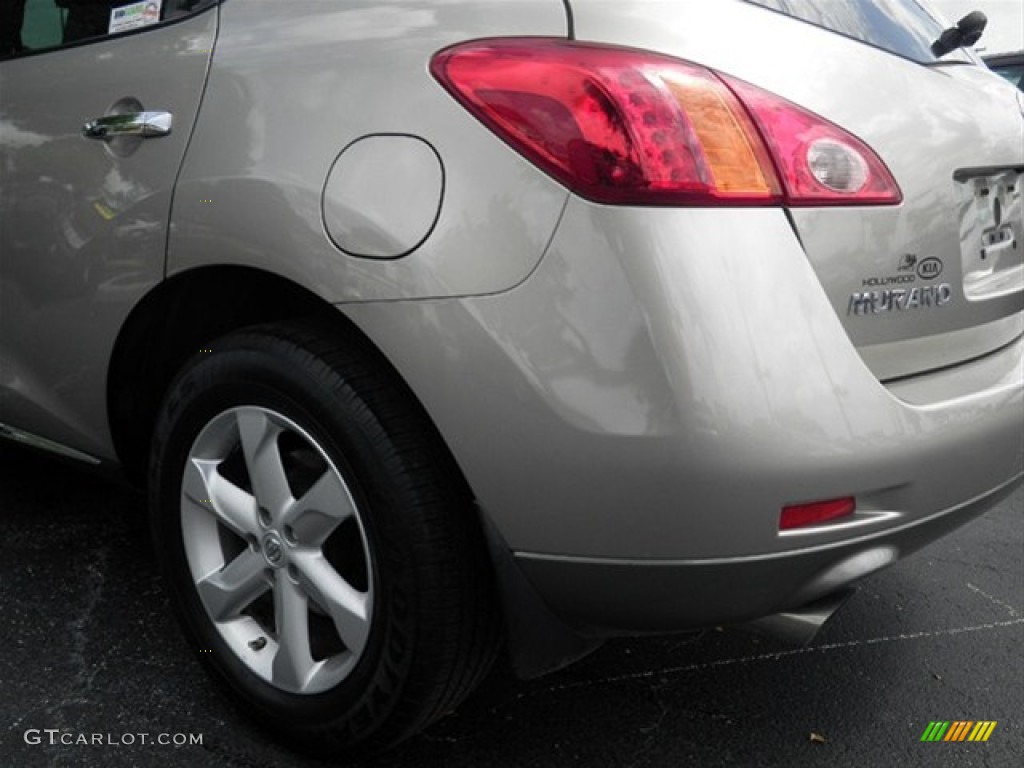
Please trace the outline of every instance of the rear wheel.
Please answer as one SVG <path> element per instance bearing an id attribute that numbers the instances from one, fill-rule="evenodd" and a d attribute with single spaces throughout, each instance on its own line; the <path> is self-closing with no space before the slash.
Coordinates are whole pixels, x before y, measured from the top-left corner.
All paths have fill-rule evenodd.
<path id="1" fill-rule="evenodd" d="M 484 546 L 466 489 L 431 424 L 391 370 L 355 337 L 331 342 L 327 332 L 311 327 L 274 325 L 229 335 L 195 357 L 173 383 L 160 415 L 151 461 L 151 510 L 157 550 L 175 608 L 197 653 L 245 709 L 304 748 L 319 752 L 387 747 L 416 732 L 455 706 L 487 672 L 497 647 L 497 618 Z"/>

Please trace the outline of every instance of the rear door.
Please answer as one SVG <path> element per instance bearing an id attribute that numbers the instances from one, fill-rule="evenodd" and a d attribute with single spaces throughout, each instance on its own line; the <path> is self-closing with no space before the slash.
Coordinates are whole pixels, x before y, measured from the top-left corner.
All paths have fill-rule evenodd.
<path id="1" fill-rule="evenodd" d="M 111 453 L 107 432 L 105 393 L 107 366 L 119 327 L 137 300 L 162 279 L 172 190 L 198 109 L 217 28 L 217 8 L 213 0 L 168 0 L 144 2 L 81 0 L 18 0 L 5 6 L 5 26 L 0 32 L 0 429 L 30 441 L 44 438 L 100 457 Z"/>

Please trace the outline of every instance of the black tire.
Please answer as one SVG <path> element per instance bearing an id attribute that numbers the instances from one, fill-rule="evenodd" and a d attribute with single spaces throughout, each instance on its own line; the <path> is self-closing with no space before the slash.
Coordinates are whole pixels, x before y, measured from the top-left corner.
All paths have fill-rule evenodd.
<path id="1" fill-rule="evenodd" d="M 190 360 L 170 387 L 159 414 L 150 461 L 150 508 L 155 547 L 173 604 L 196 654 L 244 710 L 302 750 L 319 754 L 363 754 L 391 747 L 452 710 L 487 674 L 498 648 L 499 622 L 490 566 L 468 489 L 428 418 L 391 368 L 356 334 L 302 324 L 252 327 L 217 340 Z M 355 528 L 347 521 L 321 545 L 309 534 L 335 572 L 369 602 L 365 624 L 339 624 L 320 603 L 334 607 L 342 602 L 320 597 L 296 565 L 281 566 L 288 556 L 299 564 L 299 528 L 276 529 L 269 509 L 256 514 L 260 529 L 242 541 L 213 509 L 241 509 L 245 526 L 255 505 L 211 481 L 223 503 L 183 495 L 186 468 L 198 478 L 197 462 L 212 445 L 227 457 L 216 465 L 219 478 L 257 498 L 240 434 L 253 434 L 248 426 L 237 427 L 238 444 L 229 451 L 231 419 L 246 425 L 258 418 L 289 437 L 273 437 L 293 497 L 309 491 L 297 478 L 303 468 L 337 493 L 339 476 L 355 509 Z M 252 601 L 238 616 L 200 595 L 194 568 L 208 574 L 207 551 L 216 563 L 267 561 L 261 577 L 271 584 L 273 617 L 267 617 L 266 595 Z M 309 671 L 304 662 L 279 667 L 300 672 L 278 675 L 277 654 L 305 660 L 300 644 L 280 637 L 278 613 L 303 616 L 293 636 L 306 636 L 310 659 L 320 634 L 326 633 L 325 667 L 309 677 L 324 689 L 293 690 Z M 269 479 L 259 486 L 264 497 L 274 497 Z M 266 669 L 264 649 L 275 653 L 268 673 Z M 223 624 L 214 621 L 212 613 L 228 615 Z"/>

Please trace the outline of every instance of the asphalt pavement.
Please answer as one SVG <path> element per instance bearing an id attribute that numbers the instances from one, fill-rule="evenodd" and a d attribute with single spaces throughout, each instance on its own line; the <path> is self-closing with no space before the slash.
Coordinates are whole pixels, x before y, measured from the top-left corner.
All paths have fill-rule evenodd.
<path id="1" fill-rule="evenodd" d="M 1019 489 L 993 511 L 946 539 L 866 581 L 808 648 L 800 649 L 738 630 L 611 642 L 568 670 L 531 682 L 516 681 L 502 665 L 467 703 L 422 735 L 363 768 L 507 768 L 739 766 L 1024 766 L 1024 493 Z M 259 768 L 325 765 L 289 752 L 261 734 L 213 689 L 178 632 L 155 570 L 145 522 L 143 497 L 62 463 L 16 447 L 0 447 L 0 766 L 166 766 Z M 930 721 L 996 721 L 987 742 L 921 742 Z"/>

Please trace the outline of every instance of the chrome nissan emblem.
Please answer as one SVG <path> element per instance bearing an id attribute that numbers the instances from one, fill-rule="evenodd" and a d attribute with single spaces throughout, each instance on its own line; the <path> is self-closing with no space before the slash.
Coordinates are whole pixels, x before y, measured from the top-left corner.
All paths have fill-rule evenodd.
<path id="1" fill-rule="evenodd" d="M 278 536 L 274 533 L 269 533 L 264 537 L 262 546 L 264 557 L 271 566 L 278 567 L 282 563 L 284 552 L 282 543 Z"/>

